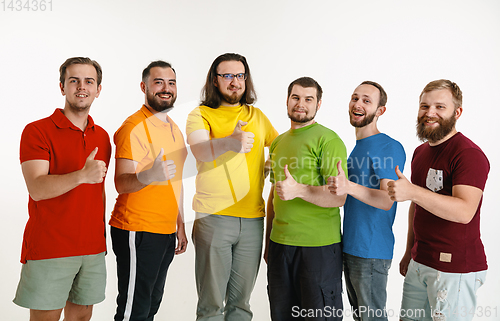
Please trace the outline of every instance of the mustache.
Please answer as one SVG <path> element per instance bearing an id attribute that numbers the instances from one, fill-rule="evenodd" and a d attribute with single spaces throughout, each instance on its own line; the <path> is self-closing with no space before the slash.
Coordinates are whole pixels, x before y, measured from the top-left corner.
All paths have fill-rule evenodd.
<path id="1" fill-rule="evenodd" d="M 174 94 L 171 92 L 165 91 L 163 92 L 159 92 L 155 94 L 155 96 L 162 95 L 167 95 L 167 94 L 172 96 L 173 98 Z"/>

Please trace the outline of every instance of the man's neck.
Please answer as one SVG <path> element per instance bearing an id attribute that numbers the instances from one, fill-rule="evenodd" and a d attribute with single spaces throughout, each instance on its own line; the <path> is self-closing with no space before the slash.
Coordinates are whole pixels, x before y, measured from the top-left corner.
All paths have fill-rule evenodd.
<path id="1" fill-rule="evenodd" d="M 373 122 L 363 127 L 357 127 L 355 128 L 356 140 L 360 140 L 369 137 L 380 133 L 380 132 L 377 127 L 376 122 L 377 121 L 373 121 Z"/>
<path id="2" fill-rule="evenodd" d="M 436 146 L 441 144 L 445 142 L 451 138 L 456 134 L 458 133 L 458 132 L 455 127 L 444 137 L 444 138 L 436 142 L 429 142 L 429 145 L 432 146 Z"/>
<path id="3" fill-rule="evenodd" d="M 79 128 L 84 132 L 88 122 L 88 120 L 89 108 L 86 109 L 81 111 L 76 111 L 71 108 L 72 107 L 66 106 L 65 106 L 63 110 L 63 113 L 70 122 L 75 126 Z"/>
<path id="4" fill-rule="evenodd" d="M 316 122 L 314 119 L 310 121 L 305 123 L 300 123 L 292 121 L 291 122 L 291 129 L 297 129 L 301 128 L 314 124 Z"/>
<path id="5" fill-rule="evenodd" d="M 151 107 L 146 104 L 145 103 L 145 107 L 156 117 L 163 122 L 168 123 L 169 123 L 167 114 L 166 110 L 165 112 L 159 112 L 155 110 Z"/>

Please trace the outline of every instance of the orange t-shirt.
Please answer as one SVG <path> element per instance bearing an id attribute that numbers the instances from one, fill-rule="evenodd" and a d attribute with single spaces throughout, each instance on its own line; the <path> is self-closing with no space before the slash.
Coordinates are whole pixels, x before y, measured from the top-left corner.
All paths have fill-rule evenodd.
<path id="1" fill-rule="evenodd" d="M 182 133 L 174 122 L 168 117 L 168 123 L 161 121 L 144 106 L 139 111 L 128 117 L 114 135 L 114 142 L 116 146 L 115 157 L 127 159 L 137 162 L 136 173 L 149 169 L 162 148 L 164 149 L 164 159 L 173 160 L 176 166 L 176 173 L 174 179 L 164 182 L 155 182 L 134 193 L 119 194 L 109 223 L 112 227 L 132 231 L 142 231 L 163 234 L 170 234 L 176 232 L 176 223 L 182 187 L 182 172 L 187 153 Z"/>

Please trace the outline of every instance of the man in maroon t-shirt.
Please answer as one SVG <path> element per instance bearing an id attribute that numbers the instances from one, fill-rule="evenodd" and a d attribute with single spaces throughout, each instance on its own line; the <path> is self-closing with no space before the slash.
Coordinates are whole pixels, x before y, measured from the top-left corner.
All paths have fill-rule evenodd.
<path id="1" fill-rule="evenodd" d="M 400 263 L 400 272 L 405 278 L 400 320 L 418 320 L 424 318 L 431 318 L 435 320 L 472 320 L 476 306 L 476 290 L 484 283 L 487 267 L 485 252 L 480 237 L 480 210 L 483 192 L 490 166 L 487 158 L 478 146 L 456 130 L 455 125 L 462 113 L 462 94 L 459 86 L 448 80 L 438 80 L 429 83 L 420 94 L 420 104 L 417 122 L 417 135 L 424 143 L 415 150 L 412 161 L 412 183 L 396 168 L 399 179 L 388 183 L 389 195 L 393 201 L 412 201 L 409 212 L 409 225 L 406 251 Z"/>

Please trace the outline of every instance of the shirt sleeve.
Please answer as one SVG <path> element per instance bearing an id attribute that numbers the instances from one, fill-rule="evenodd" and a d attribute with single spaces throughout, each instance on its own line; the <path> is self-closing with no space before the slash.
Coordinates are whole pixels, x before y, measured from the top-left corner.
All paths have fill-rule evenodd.
<path id="1" fill-rule="evenodd" d="M 403 172 L 406 159 L 406 155 L 403 146 L 398 142 L 394 141 L 390 143 L 385 145 L 383 149 L 376 155 L 378 156 L 372 158 L 373 164 L 373 169 L 379 180 L 384 179 L 396 180 L 398 179 L 397 175 L 395 171 L 396 166 L 399 166 L 400 171 Z"/>
<path id="2" fill-rule="evenodd" d="M 323 179 L 323 184 L 325 184 L 329 176 L 338 176 L 337 166 L 337 162 L 342 161 L 342 168 L 347 178 L 348 177 L 347 164 L 347 153 L 346 148 L 343 142 L 340 138 L 335 138 L 325 143 L 321 157 L 320 172 Z"/>
<path id="3" fill-rule="evenodd" d="M 186 138 L 193 132 L 200 129 L 204 129 L 210 131 L 210 125 L 208 121 L 203 115 L 200 107 L 198 107 L 189 113 L 186 123 Z"/>
<path id="4" fill-rule="evenodd" d="M 476 187 L 484 191 L 484 190 L 490 167 L 489 161 L 486 156 L 481 150 L 474 148 L 469 148 L 460 152 L 453 162 L 453 167 L 452 171 L 453 175 L 452 179 L 453 185 L 466 185 Z"/>
<path id="5" fill-rule="evenodd" d="M 48 144 L 45 136 L 35 124 L 28 124 L 23 131 L 21 138 L 20 147 L 20 162 L 22 163 L 26 161 L 33 160 L 45 160 L 50 161 L 51 157 L 49 144 Z"/>

